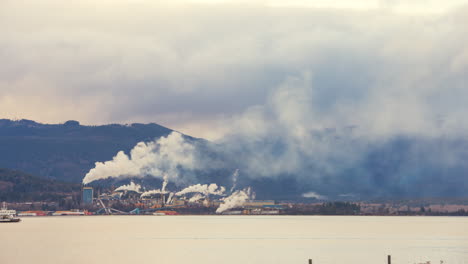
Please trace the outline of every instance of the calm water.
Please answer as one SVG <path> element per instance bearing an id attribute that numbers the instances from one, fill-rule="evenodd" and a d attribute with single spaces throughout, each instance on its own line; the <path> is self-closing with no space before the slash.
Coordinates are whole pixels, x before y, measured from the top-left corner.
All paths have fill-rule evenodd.
<path id="1" fill-rule="evenodd" d="M 79 263 L 111 263 L 115 264 L 142 263 L 176 264 L 183 263 L 208 264 L 223 263 L 230 264 L 293 263 L 306 264 L 308 258 L 313 258 L 314 264 L 344 263 L 348 264 L 367 263 L 386 263 L 386 256 L 391 253 L 393 263 L 418 263 L 430 260 L 434 263 L 468 263 L 468 218 L 456 217 L 363 217 L 289 216 L 94 216 L 92 217 L 59 217 L 23 218 L 23 222 L 16 224 L 0 224 L 0 263 L 70 264 Z"/>

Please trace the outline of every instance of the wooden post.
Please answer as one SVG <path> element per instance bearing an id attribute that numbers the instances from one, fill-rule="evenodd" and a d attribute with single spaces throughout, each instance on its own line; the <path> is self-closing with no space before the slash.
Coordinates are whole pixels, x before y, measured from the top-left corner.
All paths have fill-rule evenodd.
<path id="1" fill-rule="evenodd" d="M 391 255 L 388 255 L 388 264 L 391 264 Z"/>
<path id="2" fill-rule="evenodd" d="M 312 259 L 309 259 L 309 262 L 307 263 L 312 264 Z"/>

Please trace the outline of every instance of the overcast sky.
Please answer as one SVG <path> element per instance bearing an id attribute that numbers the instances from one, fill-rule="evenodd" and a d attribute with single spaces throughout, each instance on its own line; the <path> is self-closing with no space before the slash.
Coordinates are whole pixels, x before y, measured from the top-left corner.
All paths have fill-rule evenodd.
<path id="1" fill-rule="evenodd" d="M 0 118 L 25 118 L 48 123 L 57 123 L 73 119 L 85 124 L 155 122 L 194 136 L 216 139 L 221 137 L 247 116 L 275 100 L 278 91 L 288 93 L 288 86 L 301 87 L 300 91 L 306 93 L 306 114 L 316 116 L 313 120 L 327 127 L 338 125 L 363 125 L 378 134 L 394 130 L 410 133 L 425 133 L 437 126 L 444 126 L 453 132 L 466 131 L 468 111 L 468 1 L 456 0 L 447 1 L 351 0 L 328 1 L 324 0 L 267 0 L 261 1 L 193 0 L 189 1 L 111 0 L 56 1 L 48 0 L 0 0 Z M 294 108 L 294 101 L 283 110 Z"/>

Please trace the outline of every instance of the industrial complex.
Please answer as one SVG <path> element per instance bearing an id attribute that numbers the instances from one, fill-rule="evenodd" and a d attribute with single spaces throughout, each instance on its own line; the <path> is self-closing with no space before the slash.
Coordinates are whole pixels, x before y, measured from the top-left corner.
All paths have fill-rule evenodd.
<path id="1" fill-rule="evenodd" d="M 224 210 L 218 210 L 226 204 L 226 195 L 197 192 L 191 192 L 184 194 L 169 192 L 167 191 L 139 192 L 135 190 L 124 190 L 118 188 L 112 191 L 94 194 L 92 187 L 83 187 L 82 200 L 83 208 L 95 214 L 142 214 L 165 215 L 190 214 L 221 214 L 232 215 L 237 214 L 272 215 L 279 214 L 284 206 L 277 204 L 272 200 L 239 199 Z"/>
<path id="2" fill-rule="evenodd" d="M 251 188 L 236 190 L 232 189 L 228 191 L 224 187 L 213 184 L 198 184 L 187 187 L 179 191 L 170 191 L 165 189 L 167 185 L 164 181 L 160 189 L 147 190 L 138 184 L 132 183 L 118 187 L 83 186 L 79 195 L 69 198 L 70 203 L 64 202 L 32 202 L 10 203 L 8 207 L 15 208 L 19 217 L 47 216 L 76 216 L 99 215 L 153 215 L 157 216 L 168 215 L 467 215 L 468 207 L 467 203 L 451 204 L 426 204 L 421 205 L 419 201 L 409 201 L 401 202 L 395 201 L 379 202 L 346 202 L 319 200 L 300 202 L 265 200 L 257 200 Z"/>

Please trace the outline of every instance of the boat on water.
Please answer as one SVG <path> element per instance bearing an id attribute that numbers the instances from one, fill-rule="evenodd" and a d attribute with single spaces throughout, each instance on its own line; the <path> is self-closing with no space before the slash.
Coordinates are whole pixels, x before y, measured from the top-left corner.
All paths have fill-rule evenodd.
<path id="1" fill-rule="evenodd" d="M 16 217 L 16 211 L 14 210 L 8 210 L 4 201 L 0 210 L 0 223 L 5 223 L 20 222 L 21 220 L 20 218 Z"/>

